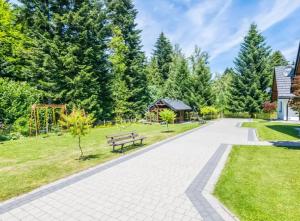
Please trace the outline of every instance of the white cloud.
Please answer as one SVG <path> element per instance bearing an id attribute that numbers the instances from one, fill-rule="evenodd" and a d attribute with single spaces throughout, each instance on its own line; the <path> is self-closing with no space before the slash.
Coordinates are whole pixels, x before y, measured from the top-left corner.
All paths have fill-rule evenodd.
<path id="1" fill-rule="evenodd" d="M 295 40 L 291 45 L 291 46 L 288 47 L 283 49 L 282 51 L 281 49 L 282 54 L 286 57 L 287 60 L 291 61 L 295 61 L 296 59 L 298 49 L 299 45 L 299 40 Z"/>
<path id="2" fill-rule="evenodd" d="M 153 4 L 157 9 L 154 14 L 150 9 L 144 9 L 140 16 L 139 25 L 143 31 L 143 40 L 148 56 L 160 31 L 164 31 L 174 44 L 178 42 L 188 56 L 193 51 L 194 45 L 198 45 L 204 50 L 208 51 L 211 60 L 228 51 L 237 46 L 243 39 L 246 34 L 251 23 L 254 22 L 258 24 L 260 31 L 265 31 L 274 25 L 284 20 L 296 10 L 300 7 L 300 0 L 273 0 L 275 1 L 265 0 L 259 1 L 259 4 L 251 4 L 252 8 L 245 7 L 240 9 L 236 2 L 231 0 L 205 0 L 195 4 L 188 0 L 183 4 L 188 8 L 184 11 L 177 8 L 173 0 L 153 0 Z M 156 13 L 160 13 L 164 15 L 164 19 L 158 18 Z M 142 4 L 143 0 L 136 0 Z M 288 49 L 285 54 L 288 54 Z"/>

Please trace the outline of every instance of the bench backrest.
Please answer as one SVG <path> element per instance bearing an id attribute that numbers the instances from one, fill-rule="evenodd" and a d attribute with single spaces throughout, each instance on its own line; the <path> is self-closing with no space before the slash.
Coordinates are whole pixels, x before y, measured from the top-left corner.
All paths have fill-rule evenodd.
<path id="1" fill-rule="evenodd" d="M 107 141 L 109 144 L 120 141 L 126 140 L 130 140 L 135 138 L 139 135 L 135 132 L 128 132 L 124 133 L 117 134 L 106 136 L 107 140 Z"/>

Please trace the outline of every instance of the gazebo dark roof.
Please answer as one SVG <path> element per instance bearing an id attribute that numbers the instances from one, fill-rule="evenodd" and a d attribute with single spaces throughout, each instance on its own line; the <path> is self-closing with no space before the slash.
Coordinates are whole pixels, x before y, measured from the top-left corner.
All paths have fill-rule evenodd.
<path id="1" fill-rule="evenodd" d="M 184 110 L 188 111 L 193 109 L 182 101 L 181 100 L 166 98 L 162 98 L 164 99 L 160 99 L 153 104 L 148 108 L 150 108 L 161 102 L 163 103 L 171 109 L 175 111 L 184 111 Z"/>

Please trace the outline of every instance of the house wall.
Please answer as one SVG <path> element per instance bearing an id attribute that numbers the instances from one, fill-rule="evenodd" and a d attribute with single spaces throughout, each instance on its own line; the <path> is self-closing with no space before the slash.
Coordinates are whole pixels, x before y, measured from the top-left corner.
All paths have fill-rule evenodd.
<path id="1" fill-rule="evenodd" d="M 299 120 L 298 113 L 292 110 L 288 105 L 288 103 L 289 99 L 278 99 L 277 105 L 277 109 L 278 119 L 281 120 Z"/>

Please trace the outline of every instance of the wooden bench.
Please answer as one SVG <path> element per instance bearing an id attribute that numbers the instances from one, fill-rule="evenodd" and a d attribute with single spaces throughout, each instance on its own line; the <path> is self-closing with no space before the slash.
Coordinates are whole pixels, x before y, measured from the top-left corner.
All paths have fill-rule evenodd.
<path id="1" fill-rule="evenodd" d="M 125 132 L 127 133 L 123 133 L 106 136 L 108 144 L 112 146 L 113 147 L 113 151 L 115 151 L 115 147 L 117 146 L 121 146 L 121 152 L 123 152 L 124 145 L 128 143 L 136 144 L 135 143 L 136 141 L 140 141 L 141 144 L 146 137 L 142 136 L 140 136 L 135 132 Z"/>

